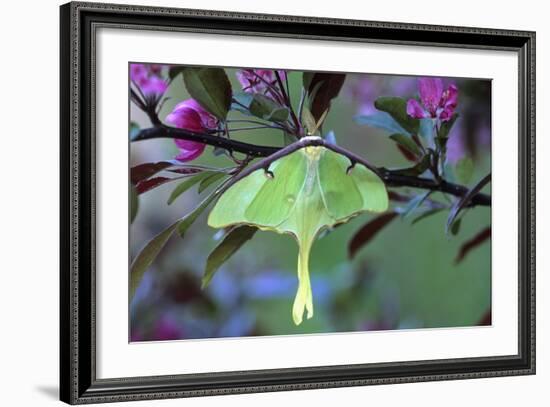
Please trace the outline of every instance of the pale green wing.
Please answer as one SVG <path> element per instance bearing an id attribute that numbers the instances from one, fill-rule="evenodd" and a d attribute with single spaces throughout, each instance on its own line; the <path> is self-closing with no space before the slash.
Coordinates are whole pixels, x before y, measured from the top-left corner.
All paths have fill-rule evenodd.
<path id="1" fill-rule="evenodd" d="M 347 174 L 347 170 L 351 163 L 347 157 L 324 148 L 318 162 L 319 183 L 323 200 L 330 215 L 336 220 L 342 220 L 363 209 L 363 199 L 354 179 Z"/>
<path id="2" fill-rule="evenodd" d="M 274 177 L 265 177 L 265 181 L 250 204 L 245 211 L 245 217 L 247 222 L 264 226 L 271 227 L 277 226 L 287 219 L 291 210 L 294 206 L 305 181 L 307 169 L 307 161 L 304 155 L 300 150 L 295 152 L 276 161 L 277 165 L 270 169 Z"/>
<path id="3" fill-rule="evenodd" d="M 246 223 L 244 213 L 247 207 L 261 188 L 266 179 L 263 171 L 256 171 L 238 182 L 222 194 L 208 216 L 208 225 L 215 228 L 221 228 L 240 223 Z"/>
<path id="4" fill-rule="evenodd" d="M 269 169 L 274 174 L 274 178 L 269 178 L 263 169 L 258 170 L 239 181 L 223 193 L 210 213 L 208 219 L 209 227 L 220 228 L 236 224 L 245 223 L 266 227 L 278 225 L 287 218 L 301 187 L 304 181 L 307 169 L 303 155 L 299 151 L 274 162 Z"/>
<path id="5" fill-rule="evenodd" d="M 384 182 L 374 172 L 362 165 L 358 164 L 350 171 L 349 177 L 353 179 L 362 196 L 363 204 L 363 210 L 366 210 L 376 212 L 382 212 L 388 210 L 388 194 Z"/>

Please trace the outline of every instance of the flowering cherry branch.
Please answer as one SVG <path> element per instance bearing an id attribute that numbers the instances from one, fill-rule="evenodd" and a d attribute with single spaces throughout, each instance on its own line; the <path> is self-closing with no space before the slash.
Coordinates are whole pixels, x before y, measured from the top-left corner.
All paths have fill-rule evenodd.
<path id="1" fill-rule="evenodd" d="M 131 140 L 138 141 L 162 138 L 170 138 L 176 140 L 183 140 L 197 142 L 224 149 L 230 152 L 239 152 L 255 158 L 262 157 L 266 157 L 278 151 L 280 147 L 262 146 L 243 142 L 236 140 L 218 136 L 215 131 L 200 133 L 164 125 L 160 125 L 142 130 Z"/>
<path id="2" fill-rule="evenodd" d="M 148 81 L 134 84 L 140 94 L 131 89 L 131 100 L 148 115 L 153 127 L 140 130 L 131 141 L 138 141 L 162 138 L 172 138 L 184 152 L 176 158 L 187 161 L 201 154 L 206 144 L 228 151 L 231 155 L 236 152 L 247 155 L 243 162 L 247 163 L 255 157 L 264 159 L 250 165 L 237 176 L 233 177 L 232 183 L 259 168 L 265 168 L 268 172 L 269 165 L 278 159 L 308 145 L 324 146 L 349 158 L 353 166 L 358 162 L 377 173 L 389 187 L 409 187 L 444 193 L 463 198 L 469 191 L 467 187 L 447 181 L 441 175 L 436 162 L 430 162 L 434 175 L 433 179 L 407 174 L 402 171 L 373 166 L 363 158 L 343 148 L 318 137 L 303 137 L 285 147 L 265 146 L 248 143 L 221 136 L 220 132 L 228 133 L 227 120 L 221 128 L 214 117 L 206 111 L 195 101 L 191 99 L 179 103 L 165 119 L 176 127 L 164 125 L 158 116 L 159 95 L 165 90 L 163 82 L 152 81 L 150 76 Z M 406 110 L 408 115 L 416 119 L 425 118 L 435 119 L 434 128 L 438 140 L 440 136 L 440 125 L 451 120 L 456 106 L 457 90 L 453 85 L 444 91 L 441 81 L 429 79 L 420 82 L 421 105 L 417 100 L 412 99 L 407 102 Z M 285 72 L 273 71 L 241 70 L 237 75 L 245 90 L 264 92 L 271 95 L 289 109 L 292 124 L 300 131 L 301 125 L 293 110 L 283 82 L 287 77 Z M 491 206 L 491 196 L 478 192 L 472 196 L 468 206 Z M 437 144 L 438 150 L 434 158 L 444 153 L 445 147 Z M 265 128 L 280 128 L 276 124 L 266 125 Z M 299 111 L 303 109 L 303 93 Z M 230 131 L 253 129 L 249 127 Z M 259 122 L 251 121 L 256 124 L 265 124 Z M 140 86 L 147 91 L 143 92 Z"/>
<path id="3" fill-rule="evenodd" d="M 467 187 L 442 180 L 438 181 L 431 179 L 400 174 L 386 168 L 373 166 L 361 157 L 339 146 L 331 144 L 320 138 L 303 138 L 286 147 L 262 146 L 220 137 L 208 132 L 202 133 L 197 133 L 182 129 L 161 125 L 153 128 L 142 129 L 131 141 L 138 141 L 162 138 L 168 138 L 198 142 L 227 150 L 231 152 L 238 152 L 254 158 L 260 158 L 265 157 L 266 159 L 250 166 L 251 170 L 246 169 L 246 174 L 267 166 L 281 157 L 307 145 L 323 146 L 344 155 L 354 162 L 364 165 L 374 171 L 383 179 L 387 186 L 394 187 L 410 187 L 442 192 L 459 197 L 464 196 L 468 191 Z M 472 197 L 470 205 L 491 206 L 491 196 L 482 193 L 478 193 Z"/>

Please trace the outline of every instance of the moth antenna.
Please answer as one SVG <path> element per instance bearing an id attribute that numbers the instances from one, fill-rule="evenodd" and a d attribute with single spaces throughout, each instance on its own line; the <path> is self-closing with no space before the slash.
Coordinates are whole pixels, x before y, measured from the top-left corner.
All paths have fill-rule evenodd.
<path id="1" fill-rule="evenodd" d="M 353 169 L 355 167 L 356 163 L 355 161 L 351 161 L 351 163 L 346 170 L 346 175 L 349 175 Z"/>

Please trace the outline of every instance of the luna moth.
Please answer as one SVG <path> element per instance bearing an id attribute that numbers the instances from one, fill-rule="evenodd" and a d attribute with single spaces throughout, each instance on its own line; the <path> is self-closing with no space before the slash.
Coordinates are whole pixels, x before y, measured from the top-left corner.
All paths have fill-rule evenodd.
<path id="1" fill-rule="evenodd" d="M 293 235 L 298 244 L 299 252 L 297 265 L 298 287 L 292 310 L 293 321 L 297 325 L 301 324 L 305 310 L 309 320 L 313 315 L 313 300 L 308 267 L 309 257 L 313 242 L 323 230 L 344 222 L 365 211 L 382 212 L 388 208 L 388 197 L 384 183 L 375 172 L 363 165 L 356 165 L 347 157 L 324 146 L 322 139 L 316 137 L 321 145 L 307 145 L 270 163 L 268 168 L 259 168 L 236 182 L 223 193 L 210 213 L 208 219 L 208 224 L 215 228 L 224 228 L 237 225 L 251 225 L 263 230 Z"/>

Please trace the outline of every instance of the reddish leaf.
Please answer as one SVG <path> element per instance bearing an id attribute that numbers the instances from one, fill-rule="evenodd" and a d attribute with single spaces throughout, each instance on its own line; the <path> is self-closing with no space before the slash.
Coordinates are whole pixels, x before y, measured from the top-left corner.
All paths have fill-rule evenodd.
<path id="1" fill-rule="evenodd" d="M 420 149 L 423 150 L 423 148 L 424 148 L 420 139 L 417 134 L 412 134 L 412 138 L 413 140 Z"/>
<path id="2" fill-rule="evenodd" d="M 489 226 L 482 230 L 472 238 L 464 243 L 461 247 L 459 252 L 455 260 L 455 264 L 460 263 L 471 250 L 480 245 L 491 237 L 491 227 Z"/>
<path id="3" fill-rule="evenodd" d="M 147 179 L 161 171 L 173 165 L 173 162 L 167 161 L 159 161 L 161 162 L 147 163 L 141 164 L 131 168 L 130 173 L 131 184 L 137 185 L 141 181 Z"/>
<path id="4" fill-rule="evenodd" d="M 397 202 L 408 202 L 410 199 L 410 197 L 400 194 L 394 191 L 388 191 L 388 196 L 390 200 Z"/>
<path id="5" fill-rule="evenodd" d="M 350 259 L 354 258 L 357 252 L 377 234 L 381 230 L 386 226 L 397 216 L 397 212 L 387 212 L 371 220 L 367 223 L 357 232 L 355 234 L 348 245 L 348 255 Z"/>
<path id="6" fill-rule="evenodd" d="M 337 96 L 341 89 L 345 80 L 345 74 L 325 73 L 313 73 L 307 90 L 311 94 L 314 89 L 318 89 L 310 102 L 310 109 L 316 121 L 317 121 L 330 106 L 331 100 Z"/>
<path id="7" fill-rule="evenodd" d="M 164 170 L 185 175 L 191 175 L 203 171 L 203 169 L 196 167 L 183 165 L 175 161 L 161 161 L 157 162 L 140 164 L 130 169 L 130 173 L 131 183 L 135 185 L 137 193 L 140 194 L 146 192 L 163 184 L 179 178 L 171 178 L 160 176 L 152 178 L 151 177 Z"/>
<path id="8" fill-rule="evenodd" d="M 136 190 L 138 194 L 141 194 L 157 187 L 173 180 L 173 178 L 163 177 L 154 177 L 156 178 L 147 179 L 140 182 L 136 185 Z"/>
<path id="9" fill-rule="evenodd" d="M 174 173 L 189 175 L 198 173 L 202 171 L 204 171 L 203 170 L 199 168 L 187 167 L 182 167 L 178 168 L 175 168 L 167 170 Z"/>
<path id="10" fill-rule="evenodd" d="M 409 161 L 414 162 L 418 161 L 415 155 L 399 144 L 396 145 L 401 154 Z"/>

